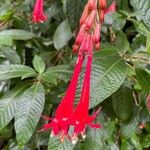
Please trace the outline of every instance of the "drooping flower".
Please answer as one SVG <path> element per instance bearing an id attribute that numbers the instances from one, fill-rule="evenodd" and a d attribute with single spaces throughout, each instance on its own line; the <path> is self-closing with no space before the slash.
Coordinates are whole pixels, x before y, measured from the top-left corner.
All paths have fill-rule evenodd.
<path id="1" fill-rule="evenodd" d="M 91 116 L 89 114 L 89 109 L 90 91 L 90 84 L 92 63 L 92 59 L 93 55 L 92 54 L 93 47 L 91 44 L 90 49 L 90 51 L 88 51 L 87 55 L 87 61 L 85 73 L 83 85 L 81 94 L 79 103 L 76 107 L 75 111 L 71 119 L 72 122 L 75 127 L 74 128 L 74 133 L 72 138 L 72 142 L 75 143 L 76 143 L 77 139 L 77 136 L 80 134 L 84 139 L 85 135 L 85 130 L 87 125 L 93 128 L 100 128 L 101 126 L 100 124 L 96 124 L 92 123 L 96 118 L 99 112 L 99 110 L 96 112 Z M 92 40 L 91 43 L 92 45 Z"/>
<path id="2" fill-rule="evenodd" d="M 75 96 L 75 93 L 79 76 L 82 66 L 83 60 L 84 60 L 81 54 L 79 54 L 78 57 L 78 59 L 76 63 L 73 75 L 68 88 L 64 97 L 63 98 L 56 111 L 55 114 L 54 118 L 44 118 L 51 121 L 50 122 L 50 123 L 45 124 L 42 129 L 42 130 L 46 130 L 50 128 L 52 129 L 51 136 L 56 135 L 60 133 L 64 136 L 67 135 L 68 130 L 69 126 L 69 122 L 68 121 L 73 113 L 73 104 Z M 63 138 L 62 139 L 63 141 Z"/>
<path id="3" fill-rule="evenodd" d="M 32 21 L 35 23 L 42 23 L 47 20 L 47 16 L 44 14 L 43 7 L 43 0 L 36 0 L 34 7 L 34 9 L 32 15 Z"/>

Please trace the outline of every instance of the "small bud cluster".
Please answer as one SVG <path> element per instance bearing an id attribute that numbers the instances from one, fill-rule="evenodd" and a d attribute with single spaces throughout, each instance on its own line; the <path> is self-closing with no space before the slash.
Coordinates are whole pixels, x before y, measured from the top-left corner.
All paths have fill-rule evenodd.
<path id="1" fill-rule="evenodd" d="M 106 0 L 89 0 L 85 7 L 82 15 L 80 21 L 80 29 L 76 39 L 75 43 L 73 47 L 73 52 L 75 53 L 79 51 L 79 52 L 83 52 L 88 53 L 92 46 L 93 47 L 97 50 L 101 49 L 100 48 L 100 33 L 102 24 L 104 21 L 104 19 L 105 11 L 109 11 L 111 9 L 107 10 L 106 7 Z"/>

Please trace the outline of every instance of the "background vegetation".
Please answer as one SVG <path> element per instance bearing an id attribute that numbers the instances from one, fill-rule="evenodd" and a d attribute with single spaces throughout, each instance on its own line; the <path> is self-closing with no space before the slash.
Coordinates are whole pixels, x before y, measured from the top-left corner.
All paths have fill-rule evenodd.
<path id="1" fill-rule="evenodd" d="M 42 150 L 112 150 L 122 149 L 120 150 L 147 149 L 150 147 L 150 103 L 147 98 L 150 93 L 150 13 L 150 0 L 117 0 L 117 12 L 107 14 L 105 18 L 105 22 L 102 28 L 102 39 L 101 51 L 95 52 L 92 75 L 91 102 L 91 111 L 97 107 L 102 106 L 102 111 L 97 120 L 103 125 L 103 128 L 94 130 L 89 128 L 87 132 L 87 137 L 84 142 L 81 138 L 76 145 L 72 145 L 68 140 L 61 144 L 58 138 L 49 138 L 50 131 L 39 133 L 38 131 L 45 122 L 39 114 L 50 115 L 54 114 L 55 110 L 59 103 L 67 87 L 76 58 L 71 49 L 75 39 L 76 32 L 79 28 L 79 21 L 83 8 L 86 4 L 86 0 L 45 0 L 45 9 L 48 16 L 48 21 L 42 24 L 32 24 L 31 17 L 34 0 L 4 0 L 0 2 L 0 149 L 9 150 L 16 150 L 20 149 L 31 150 L 37 149 Z M 80 83 L 77 91 L 76 97 L 79 97 L 80 91 Z M 111 0 L 107 0 L 108 6 L 113 2 Z M 82 74 L 80 80 L 82 82 Z"/>

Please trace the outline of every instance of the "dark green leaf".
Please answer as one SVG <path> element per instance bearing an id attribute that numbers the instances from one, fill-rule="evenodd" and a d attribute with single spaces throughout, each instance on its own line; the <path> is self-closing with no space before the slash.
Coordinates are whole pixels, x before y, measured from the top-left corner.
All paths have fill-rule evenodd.
<path id="1" fill-rule="evenodd" d="M 62 22 L 57 28 L 54 35 L 54 40 L 53 38 L 54 42 L 54 45 L 56 49 L 60 49 L 64 47 L 71 38 L 72 36 L 71 30 L 69 25 L 68 20 L 66 20 Z"/>
<path id="2" fill-rule="evenodd" d="M 134 100 L 133 98 L 133 94 L 132 90 L 124 86 L 121 86 L 117 92 L 112 95 L 114 109 L 118 118 L 124 121 L 126 121 L 130 118 L 133 113 L 133 104 Z"/>
<path id="3" fill-rule="evenodd" d="M 123 59 L 117 54 L 114 51 L 110 50 L 102 50 L 101 52 L 96 54 L 95 59 L 93 63 L 93 67 L 91 79 L 91 99 L 90 106 L 93 107 L 97 105 L 108 97 L 116 91 L 120 87 L 124 80 L 127 74 L 127 67 Z M 79 90 L 78 93 L 80 93 Z"/>
<path id="4" fill-rule="evenodd" d="M 0 34 L 1 39 L 3 36 L 3 38 L 8 37 L 10 37 L 14 40 L 28 40 L 33 38 L 36 36 L 34 34 L 28 31 L 23 30 L 11 29 L 13 30 L 9 30 L 1 31 Z"/>
<path id="5" fill-rule="evenodd" d="M 144 70 L 139 68 L 137 68 L 136 71 L 137 78 L 140 84 L 145 90 L 149 90 L 150 92 L 150 83 L 149 85 L 150 81 L 150 74 Z"/>
<path id="6" fill-rule="evenodd" d="M 24 146 L 29 140 L 34 132 L 38 122 L 40 118 L 40 116 L 43 110 L 45 101 L 45 94 L 44 89 L 42 85 L 43 84 L 38 83 L 33 85 L 22 94 L 17 100 L 17 111 L 15 115 L 15 128 L 17 139 L 18 142 L 20 146 Z"/>
<path id="7" fill-rule="evenodd" d="M 59 66 L 51 67 L 43 74 L 41 78 L 42 80 L 47 82 L 51 84 L 55 84 L 56 86 L 58 79 L 60 80 L 64 80 L 65 82 L 67 78 L 68 81 L 68 74 L 69 74 L 73 73 L 69 70 L 69 66 L 65 65 L 57 65 Z"/>
<path id="8" fill-rule="evenodd" d="M 137 12 L 138 16 L 137 14 L 137 18 L 140 20 L 143 20 L 145 24 L 146 24 L 149 29 L 150 29 L 150 21 L 149 23 L 150 17 L 150 1 L 148 0 L 130 0 L 131 4 Z"/>
<path id="9" fill-rule="evenodd" d="M 41 57 L 40 57 L 36 55 L 35 54 L 33 61 L 33 65 L 35 70 L 40 74 L 42 74 L 45 70 L 45 64 Z"/>
<path id="10" fill-rule="evenodd" d="M 54 137 L 52 138 L 50 137 L 48 145 L 48 150 L 73 150 L 74 146 L 71 142 L 71 140 L 70 142 L 67 138 L 63 143 L 60 142 L 60 138 L 58 137 Z"/>
<path id="11" fill-rule="evenodd" d="M 66 3 L 66 9 L 67 9 L 66 11 L 69 22 L 70 25 L 73 30 L 78 26 L 78 23 L 80 19 L 80 17 L 82 13 L 84 7 L 87 2 L 87 0 L 67 0 Z"/>
<path id="12" fill-rule="evenodd" d="M 36 75 L 35 71 L 31 68 L 27 66 L 21 65 L 0 65 L 0 81 L 9 79 L 13 78 L 26 76 L 27 77 L 31 77 Z"/>
<path id="13" fill-rule="evenodd" d="M 11 121 L 15 114 L 17 109 L 16 99 L 18 98 L 18 94 L 23 91 L 25 87 L 23 86 L 20 87 L 15 89 L 7 93 L 7 95 L 6 95 L 1 98 L 0 99 L 0 130 L 1 130 Z"/>

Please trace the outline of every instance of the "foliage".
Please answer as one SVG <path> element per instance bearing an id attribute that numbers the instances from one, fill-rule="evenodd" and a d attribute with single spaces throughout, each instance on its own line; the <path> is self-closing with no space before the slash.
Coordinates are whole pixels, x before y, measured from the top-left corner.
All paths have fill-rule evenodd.
<path id="1" fill-rule="evenodd" d="M 100 129 L 88 129 L 86 140 L 80 139 L 76 145 L 71 144 L 67 139 L 62 143 L 57 137 L 53 138 L 49 137 L 51 131 L 45 132 L 37 132 L 45 122 L 41 117 L 41 114 L 47 115 L 54 114 L 55 110 L 64 94 L 68 84 L 76 58 L 72 53 L 71 49 L 75 38 L 75 34 L 79 26 L 78 22 L 87 0 L 45 0 L 45 5 L 46 13 L 49 20 L 42 24 L 33 24 L 31 21 L 31 15 L 34 1 L 30 0 L 4 0 L 0 2 L 0 149 L 8 150 L 25 149 L 74 150 L 87 150 L 114 149 L 129 150 L 136 149 L 140 150 L 150 147 L 150 109 L 147 105 L 147 98 L 150 93 L 150 0 L 116 0 L 118 7 L 117 12 L 105 15 L 105 22 L 102 28 L 101 39 L 102 43 L 100 51 L 95 52 L 93 65 L 91 87 L 91 102 L 90 104 L 91 112 L 97 107 L 103 106 L 101 113 L 96 121 L 102 123 L 103 127 Z M 83 77 L 83 74 L 81 73 L 78 89 L 76 95 L 77 101 L 80 94 L 80 89 Z M 107 0 L 108 5 L 112 4 L 112 0 Z"/>

